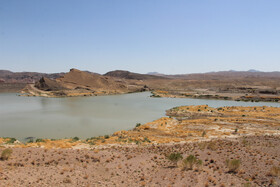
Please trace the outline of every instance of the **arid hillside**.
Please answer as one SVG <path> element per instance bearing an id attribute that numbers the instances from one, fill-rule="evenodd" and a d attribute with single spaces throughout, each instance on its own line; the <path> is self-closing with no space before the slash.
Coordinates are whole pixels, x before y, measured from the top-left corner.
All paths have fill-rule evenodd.
<path id="1" fill-rule="evenodd" d="M 135 81 L 133 82 L 124 80 L 120 80 L 110 77 L 104 76 L 75 69 L 71 69 L 69 73 L 67 73 L 60 77 L 56 79 L 49 79 L 44 77 L 42 78 L 34 84 L 30 84 L 25 87 L 22 91 L 23 94 L 38 96 L 53 97 L 81 96 L 104 95 L 113 94 L 117 94 L 135 92 L 144 91 L 148 89 L 143 83 L 139 84 Z"/>
<path id="2" fill-rule="evenodd" d="M 152 80 L 146 81 L 147 85 L 154 90 L 154 96 L 159 97 L 185 97 L 205 99 L 223 99 L 227 100 L 248 101 L 263 101 L 280 102 L 280 72 L 272 72 L 268 73 L 264 72 L 218 72 L 216 73 L 194 74 L 176 76 L 167 76 L 172 79 L 164 80 Z"/>

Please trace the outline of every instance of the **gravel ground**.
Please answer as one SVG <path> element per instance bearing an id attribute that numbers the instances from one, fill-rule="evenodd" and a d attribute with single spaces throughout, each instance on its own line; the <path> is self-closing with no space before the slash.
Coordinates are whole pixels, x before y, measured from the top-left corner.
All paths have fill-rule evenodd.
<path id="1" fill-rule="evenodd" d="M 116 146 L 98 149 L 54 149 L 32 148 L 12 148 L 13 152 L 8 160 L 0 160 L 0 186 L 280 186 L 279 174 L 280 158 L 280 137 L 276 136 L 252 136 L 242 138 L 217 140 L 209 142 L 204 142 L 177 144 L 172 145 L 168 144 L 139 146 Z M 172 162 L 165 157 L 173 152 L 180 153 L 185 158 L 191 154 L 202 160 L 202 165 L 198 166 L 195 165 L 193 169 L 178 167 L 176 162 Z M 227 159 L 237 159 L 241 161 L 240 167 L 234 172 L 230 172 L 226 162 Z M 0 148 L 1 153 L 5 148 Z"/>

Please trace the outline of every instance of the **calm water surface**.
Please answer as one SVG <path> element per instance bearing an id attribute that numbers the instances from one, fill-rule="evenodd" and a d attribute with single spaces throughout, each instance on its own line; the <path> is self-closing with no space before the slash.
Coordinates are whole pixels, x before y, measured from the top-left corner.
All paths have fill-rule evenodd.
<path id="1" fill-rule="evenodd" d="M 81 138 L 86 138 L 94 136 L 109 134 L 119 130 L 126 130 L 134 128 L 137 123 L 147 123 L 165 115 L 165 110 L 176 106 L 185 105 L 198 105 L 207 104 L 212 107 L 229 106 L 273 106 L 280 107 L 280 103 L 273 103 L 257 102 L 259 103 L 214 100 L 179 98 L 151 98 L 149 92 L 144 93 L 139 93 L 120 95 L 109 96 L 87 97 L 61 98 L 25 97 L 20 97 L 15 94 L 0 94 L 0 137 L 14 137 L 22 140 L 27 137 L 54 138 L 61 138 L 77 136 Z"/>

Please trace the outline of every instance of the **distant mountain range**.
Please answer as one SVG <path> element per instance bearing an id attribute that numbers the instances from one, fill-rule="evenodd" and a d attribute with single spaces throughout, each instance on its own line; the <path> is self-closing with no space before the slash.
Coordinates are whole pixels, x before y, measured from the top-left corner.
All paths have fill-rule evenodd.
<path id="1" fill-rule="evenodd" d="M 203 73 L 181 74 L 175 75 L 167 75 L 156 72 L 150 72 L 146 74 L 135 73 L 123 70 L 117 70 L 108 72 L 103 75 L 106 76 L 124 79 L 144 80 L 163 79 L 187 79 L 191 80 L 210 79 L 231 78 L 236 77 L 234 78 L 243 77 L 265 77 L 280 78 L 280 71 L 270 72 L 263 72 L 251 69 L 247 71 L 234 71 L 236 70 L 223 71 Z M 47 74 L 49 73 L 27 72 L 14 72 L 6 70 L 0 70 L 0 82 L 11 83 L 34 83 L 40 79 L 40 78 L 45 77 L 51 79 L 56 79 L 66 74 L 64 73 L 55 73 Z M 98 75 L 100 74 L 87 71 L 86 72 Z"/>
<path id="2" fill-rule="evenodd" d="M 0 70 L 0 82 L 13 83 L 33 83 L 43 77 L 52 78 L 50 79 L 55 79 L 65 74 L 66 73 L 50 73 L 52 74 L 34 72 L 14 72 L 6 70 Z"/>
<path id="3" fill-rule="evenodd" d="M 157 75 L 145 74 L 135 73 L 127 71 L 121 70 L 117 70 L 108 72 L 107 73 L 103 75 L 108 76 L 122 78 L 126 79 L 143 80 L 158 79 L 162 78 L 160 79 L 167 79 L 167 77 L 163 75 L 162 77 L 158 75 L 156 76 Z"/>

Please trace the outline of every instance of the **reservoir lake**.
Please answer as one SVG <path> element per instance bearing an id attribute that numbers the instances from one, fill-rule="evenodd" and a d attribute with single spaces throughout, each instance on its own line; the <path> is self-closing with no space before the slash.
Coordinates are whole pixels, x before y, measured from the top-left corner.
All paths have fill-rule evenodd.
<path id="1" fill-rule="evenodd" d="M 77 136 L 83 139 L 96 136 L 111 134 L 120 130 L 128 130 L 134 128 L 137 123 L 144 123 L 152 121 L 164 116 L 166 110 L 176 106 L 189 105 L 208 105 L 212 107 L 233 106 L 269 106 L 280 107 L 280 103 L 258 102 L 243 102 L 220 100 L 192 99 L 188 98 L 152 98 L 150 92 L 138 93 L 119 95 L 88 97 L 49 98 L 39 97 L 21 97 L 14 93 L 0 93 L 0 137 L 13 137 L 23 141 L 26 137 L 45 138 L 68 138 Z"/>

